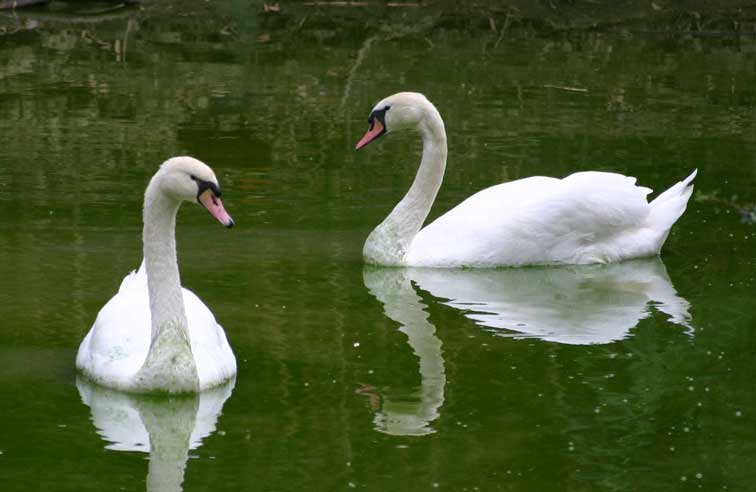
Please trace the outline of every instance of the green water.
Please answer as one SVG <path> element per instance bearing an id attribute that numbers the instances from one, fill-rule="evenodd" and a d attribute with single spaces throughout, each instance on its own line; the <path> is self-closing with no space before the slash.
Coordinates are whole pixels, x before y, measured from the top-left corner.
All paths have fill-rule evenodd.
<path id="1" fill-rule="evenodd" d="M 47 9 L 28 16 L 2 18 L 0 41 L 0 485 L 3 491 L 168 490 L 202 491 L 397 490 L 752 490 L 756 479 L 756 322 L 754 317 L 755 227 L 750 215 L 756 202 L 756 37 L 731 33 L 697 35 L 618 27 L 565 33 L 518 23 L 505 31 L 450 23 L 426 26 L 420 14 L 389 12 L 378 20 L 361 13 L 335 20 L 300 9 L 289 17 L 259 14 L 259 7 L 233 1 L 216 9 L 199 2 L 191 15 L 151 7 L 70 22 Z M 532 175 L 564 176 L 572 171 L 594 169 L 626 173 L 658 191 L 699 168 L 694 198 L 667 241 L 661 259 L 610 267 L 444 272 L 363 268 L 362 242 L 410 186 L 421 150 L 413 135 L 391 135 L 357 153 L 353 149 L 374 103 L 397 90 L 420 90 L 436 103 L 445 120 L 450 150 L 446 179 L 431 214 L 436 217 L 479 188 Z M 235 385 L 203 400 L 130 398 L 77 384 L 74 359 L 79 343 L 125 274 L 141 262 L 141 198 L 147 182 L 162 160 L 177 154 L 192 154 L 213 166 L 224 189 L 224 201 L 238 227 L 226 231 L 197 207 L 183 206 L 176 231 L 183 284 L 200 295 L 224 327 L 240 365 Z"/>

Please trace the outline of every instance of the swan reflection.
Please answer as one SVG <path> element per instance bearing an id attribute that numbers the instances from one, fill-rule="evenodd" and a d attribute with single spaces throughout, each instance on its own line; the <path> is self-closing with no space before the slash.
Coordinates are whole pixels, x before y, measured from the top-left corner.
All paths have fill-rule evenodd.
<path id="1" fill-rule="evenodd" d="M 382 303 L 385 315 L 401 325 L 400 329 L 407 337 L 407 342 L 419 359 L 420 387 L 412 389 L 409 394 L 398 389 L 386 392 L 381 398 L 380 407 L 374 418 L 375 429 L 386 434 L 397 435 L 425 435 L 435 432 L 429 424 L 440 416 L 439 410 L 444 401 L 445 371 L 441 341 L 435 334 L 435 328 L 428 319 L 428 314 L 421 299 L 414 290 L 406 269 L 366 267 L 363 271 L 364 284 L 372 294 Z"/>
<path id="2" fill-rule="evenodd" d="M 225 385 L 205 391 L 199 394 L 175 397 L 162 397 L 128 394 L 95 385 L 83 378 L 77 378 L 76 384 L 83 402 L 90 407 L 94 424 L 100 436 L 108 443 L 104 448 L 119 451 L 135 451 L 149 453 L 149 464 L 146 484 L 147 492 L 181 492 L 189 450 L 198 448 L 203 440 L 215 431 L 217 419 L 234 386 L 233 380 Z"/>
<path id="3" fill-rule="evenodd" d="M 689 303 L 677 294 L 659 257 L 604 265 L 517 269 L 477 270 L 414 269 L 407 273 L 412 281 L 435 297 L 445 299 L 444 304 L 463 311 L 463 315 L 480 325 L 495 329 L 497 334 L 517 337 L 535 337 L 548 341 L 569 344 L 605 344 L 625 338 L 633 328 L 655 310 L 667 314 L 670 322 L 690 329 Z"/>
<path id="4" fill-rule="evenodd" d="M 400 331 L 407 335 L 407 342 L 419 360 L 420 386 L 407 393 L 406 389 L 390 388 L 376 400 L 375 430 L 394 435 L 424 435 L 434 432 L 431 423 L 440 417 L 446 379 L 441 340 L 436 335 L 424 304 L 414 287 L 428 292 L 446 305 L 461 310 L 463 315 L 482 326 L 494 329 L 494 333 L 517 338 L 536 337 L 547 341 L 568 344 L 605 344 L 625 338 L 638 323 L 656 311 L 666 314 L 670 322 L 690 329 L 689 303 L 676 292 L 660 259 L 655 258 L 605 265 L 517 269 L 475 270 L 365 267 L 363 274 L 365 286 L 382 304 L 385 315 L 401 325 Z"/>

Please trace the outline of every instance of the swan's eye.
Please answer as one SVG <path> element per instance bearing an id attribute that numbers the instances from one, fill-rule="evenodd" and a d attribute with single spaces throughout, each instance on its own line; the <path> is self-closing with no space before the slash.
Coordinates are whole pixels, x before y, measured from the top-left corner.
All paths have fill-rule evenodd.
<path id="1" fill-rule="evenodd" d="M 386 105 L 384 109 L 384 112 L 389 110 L 391 107 L 390 105 Z"/>
<path id="2" fill-rule="evenodd" d="M 193 174 L 191 174 L 190 177 L 192 180 L 197 181 L 197 177 Z"/>

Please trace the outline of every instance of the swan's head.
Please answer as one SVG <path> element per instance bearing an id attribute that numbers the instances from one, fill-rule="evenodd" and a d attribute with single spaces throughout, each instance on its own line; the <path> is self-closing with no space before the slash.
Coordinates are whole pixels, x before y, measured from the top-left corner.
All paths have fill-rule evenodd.
<path id="1" fill-rule="evenodd" d="M 357 151 L 386 133 L 407 129 L 420 130 L 429 115 L 438 116 L 438 112 L 431 102 L 422 94 L 413 92 L 400 92 L 384 99 L 374 106 L 368 119 L 369 129 L 356 146 Z"/>
<path id="2" fill-rule="evenodd" d="M 233 226 L 234 222 L 230 215 L 226 212 L 220 198 L 221 190 L 215 175 L 211 168 L 195 158 L 183 156 L 184 157 L 174 157 L 164 162 L 155 177 L 158 181 L 160 190 L 165 194 L 178 201 L 186 201 L 195 202 L 205 207 L 220 223 L 229 228 Z"/>

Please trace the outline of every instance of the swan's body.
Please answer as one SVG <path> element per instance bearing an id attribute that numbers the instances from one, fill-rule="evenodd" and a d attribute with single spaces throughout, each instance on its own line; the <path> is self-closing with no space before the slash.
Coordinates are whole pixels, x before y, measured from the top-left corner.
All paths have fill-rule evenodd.
<path id="1" fill-rule="evenodd" d="M 684 211 L 691 193 L 695 172 L 648 203 L 646 197 L 652 190 L 635 185 L 635 178 L 604 172 L 579 172 L 564 178 L 532 177 L 490 187 L 473 195 L 421 230 L 440 187 L 445 169 L 447 150 L 444 124 L 436 108 L 420 93 L 400 93 L 380 101 L 369 118 L 370 128 L 356 148 L 362 147 L 386 132 L 405 128 L 419 130 L 423 141 L 423 157 L 412 187 L 387 218 L 369 235 L 362 254 L 368 263 L 399 266 L 444 267 L 473 267 L 516 266 L 532 264 L 575 264 L 604 263 L 658 255 L 671 227 Z"/>
<path id="2" fill-rule="evenodd" d="M 100 311 L 94 324 L 80 345 L 76 360 L 77 368 L 97 383 L 120 390 L 146 393 L 155 392 L 182 393 L 200 391 L 220 384 L 236 375 L 236 362 L 223 330 L 210 311 L 195 294 L 181 287 L 175 248 L 175 217 L 181 201 L 197 201 L 204 205 L 219 221 L 228 227 L 234 225 L 219 200 L 220 191 L 213 173 L 206 165 L 192 158 L 180 157 L 166 161 L 150 182 L 145 194 L 143 239 L 144 247 L 144 263 L 138 272 L 133 272 L 125 277 L 118 292 Z"/>
<path id="3" fill-rule="evenodd" d="M 100 311 L 92 328 L 81 344 L 77 358 L 77 367 L 91 379 L 106 386 L 124 390 L 138 390 L 135 377 L 144 363 L 151 346 L 151 316 L 149 300 L 147 275 L 143 264 L 138 271 L 129 273 L 123 280 L 118 292 Z M 236 372 L 235 359 L 222 328 L 206 305 L 190 290 L 181 288 L 182 296 L 188 323 L 188 336 L 200 391 L 215 386 L 231 378 Z M 171 371 L 179 368 L 167 366 L 165 376 L 158 376 L 162 382 L 167 382 Z"/>

